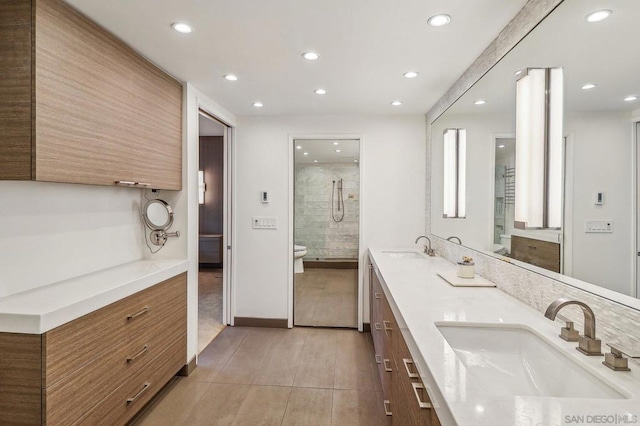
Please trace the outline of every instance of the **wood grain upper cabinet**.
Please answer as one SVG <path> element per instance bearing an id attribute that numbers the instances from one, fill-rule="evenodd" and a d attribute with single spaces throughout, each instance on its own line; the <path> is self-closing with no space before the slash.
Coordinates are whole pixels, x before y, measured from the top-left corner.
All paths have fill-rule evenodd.
<path id="1" fill-rule="evenodd" d="M 114 185 L 118 181 L 133 182 L 159 189 L 181 190 L 182 140 L 182 86 L 115 37 L 60 0 L 13 0 L 0 2 L 0 88 L 0 178 L 103 185 Z"/>

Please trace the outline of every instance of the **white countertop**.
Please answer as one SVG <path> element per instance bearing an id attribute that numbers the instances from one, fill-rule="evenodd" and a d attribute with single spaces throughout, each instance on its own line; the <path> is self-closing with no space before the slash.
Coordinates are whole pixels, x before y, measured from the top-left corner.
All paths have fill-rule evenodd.
<path id="1" fill-rule="evenodd" d="M 564 342 L 558 336 L 562 323 L 549 321 L 539 312 L 496 288 L 453 287 L 435 274 L 439 272 L 455 270 L 454 264 L 442 258 L 422 256 L 424 259 L 392 258 L 379 249 L 370 249 L 373 260 L 384 280 L 382 285 L 397 321 L 443 425 L 457 424 L 463 426 L 570 425 L 603 424 L 640 424 L 640 365 L 630 362 L 631 372 L 615 372 L 602 365 L 603 357 L 587 357 L 574 350 L 578 342 Z M 529 327 L 568 357 L 628 397 L 624 399 L 565 398 L 532 396 L 495 396 L 482 387 L 460 361 L 434 323 L 442 321 L 457 321 L 471 323 L 521 324 Z M 629 413 L 636 416 L 636 422 L 612 423 L 610 418 L 594 417 L 604 415 L 625 415 Z M 398 251 L 417 251 L 414 249 L 394 249 Z M 603 353 L 608 348 L 603 341 Z M 570 416 L 584 416 L 581 424 L 580 418 Z"/>
<path id="2" fill-rule="evenodd" d="M 544 229 L 535 230 L 537 229 L 530 229 L 526 230 L 513 228 L 511 231 L 511 235 L 519 236 L 537 240 L 550 242 L 555 243 L 560 243 L 562 231 L 558 230 Z"/>
<path id="3" fill-rule="evenodd" d="M 186 271 L 188 264 L 187 260 L 177 259 L 173 260 L 139 260 L 99 271 L 8 296 L 0 299 L 0 332 L 41 334 L 59 326 L 168 279 Z"/>

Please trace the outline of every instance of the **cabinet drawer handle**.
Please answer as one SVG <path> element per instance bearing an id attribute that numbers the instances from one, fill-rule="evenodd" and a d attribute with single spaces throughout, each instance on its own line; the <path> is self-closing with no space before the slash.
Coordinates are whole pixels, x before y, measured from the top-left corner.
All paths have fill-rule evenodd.
<path id="1" fill-rule="evenodd" d="M 143 355 L 148 350 L 148 346 L 146 344 L 141 351 L 140 351 L 136 354 L 130 357 L 127 357 L 127 363 L 130 363 L 137 359 L 139 357 Z"/>
<path id="2" fill-rule="evenodd" d="M 132 181 L 128 181 L 118 180 L 120 181 L 115 181 L 115 184 L 118 185 L 128 185 L 132 186 L 136 185 L 136 182 Z"/>
<path id="3" fill-rule="evenodd" d="M 385 331 L 392 331 L 392 328 L 389 326 L 390 322 L 391 321 L 383 320 L 384 328 Z"/>
<path id="4" fill-rule="evenodd" d="M 527 247 L 531 249 L 537 249 L 537 246 L 528 245 Z"/>
<path id="5" fill-rule="evenodd" d="M 403 362 L 407 373 L 409 378 L 418 378 L 420 377 L 418 373 L 413 373 L 410 371 L 409 364 L 414 365 L 415 365 L 412 359 L 403 358 Z"/>
<path id="6" fill-rule="evenodd" d="M 418 402 L 419 407 L 422 409 L 431 409 L 432 405 L 431 404 L 427 402 L 423 402 L 420 398 L 420 396 L 418 392 L 418 389 L 425 389 L 423 385 L 419 383 L 413 382 L 412 385 L 415 396 Z"/>
<path id="7" fill-rule="evenodd" d="M 374 298 L 377 299 L 381 299 L 381 294 L 376 292 L 375 294 L 374 292 Z"/>
<path id="8" fill-rule="evenodd" d="M 135 185 L 138 186 L 151 187 L 151 184 L 149 183 L 140 182 L 136 182 Z"/>
<path id="9" fill-rule="evenodd" d="M 381 364 L 382 363 L 382 359 L 381 356 L 376 354 L 375 357 L 376 362 L 377 364 Z"/>
<path id="10" fill-rule="evenodd" d="M 380 323 L 376 323 L 375 322 L 374 327 L 376 331 L 381 331 L 382 329 L 382 328 Z"/>
<path id="11" fill-rule="evenodd" d="M 127 317 L 127 320 L 132 320 L 148 312 L 149 310 L 149 308 L 148 307 L 144 307 L 143 309 L 133 314 L 129 314 Z"/>
<path id="12" fill-rule="evenodd" d="M 390 410 L 390 401 L 388 400 L 384 400 L 383 402 L 385 415 L 388 416 L 392 416 L 392 412 Z"/>
<path id="13" fill-rule="evenodd" d="M 134 402 L 148 389 L 151 384 L 150 382 L 146 382 L 143 387 L 134 397 L 126 399 L 128 405 Z"/>
<path id="14" fill-rule="evenodd" d="M 383 365 L 386 372 L 392 372 L 392 369 L 389 365 L 388 367 L 388 363 L 390 363 L 390 360 L 388 359 L 384 359 L 383 361 Z"/>

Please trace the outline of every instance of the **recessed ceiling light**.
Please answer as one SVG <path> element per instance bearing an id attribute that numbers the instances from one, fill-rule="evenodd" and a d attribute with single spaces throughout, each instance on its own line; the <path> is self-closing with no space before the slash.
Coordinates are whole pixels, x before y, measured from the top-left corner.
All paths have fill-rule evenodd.
<path id="1" fill-rule="evenodd" d="M 504 148 L 507 146 L 503 144 L 501 144 L 497 146 L 499 147 L 497 148 Z"/>
<path id="2" fill-rule="evenodd" d="M 353 160 L 354 163 L 358 163 L 358 160 L 356 159 Z"/>
<path id="3" fill-rule="evenodd" d="M 587 15 L 585 18 L 587 22 L 592 23 L 599 22 L 607 18 L 612 14 L 612 10 L 608 10 L 604 9 L 606 10 L 601 10 L 593 12 Z"/>
<path id="4" fill-rule="evenodd" d="M 308 59 L 306 60 L 314 61 L 318 59 L 319 59 L 319 55 L 317 53 L 313 52 L 306 52 L 302 54 L 303 58 Z"/>
<path id="5" fill-rule="evenodd" d="M 482 105 L 486 104 L 486 101 L 484 100 L 478 100 L 473 103 L 476 105 Z"/>
<path id="6" fill-rule="evenodd" d="M 295 147 L 297 148 L 296 149 L 300 150 L 301 149 L 303 148 L 299 145 Z"/>
<path id="7" fill-rule="evenodd" d="M 400 101 L 392 101 L 391 104 L 393 106 L 398 106 L 402 105 L 402 102 Z"/>
<path id="8" fill-rule="evenodd" d="M 303 155 L 306 156 L 308 155 L 308 152 L 304 152 Z"/>
<path id="9" fill-rule="evenodd" d="M 624 97 L 624 101 L 629 102 L 635 101 L 639 98 L 636 96 L 635 96 L 631 95 L 633 96 L 629 96 L 625 98 Z"/>
<path id="10" fill-rule="evenodd" d="M 582 86 L 581 89 L 586 90 L 592 89 L 596 87 L 596 84 L 589 83 Z"/>
<path id="11" fill-rule="evenodd" d="M 238 79 L 238 77 L 232 74 L 227 74 L 223 76 L 226 80 L 231 81 L 237 81 Z"/>
<path id="12" fill-rule="evenodd" d="M 319 161 L 317 160 L 313 160 L 314 163 L 317 163 Z"/>
<path id="13" fill-rule="evenodd" d="M 327 93 L 325 89 L 319 88 L 321 89 L 316 89 L 314 92 L 319 95 L 325 95 Z"/>
<path id="14" fill-rule="evenodd" d="M 340 153 L 342 151 L 340 149 L 336 149 L 335 151 L 336 153 Z"/>
<path id="15" fill-rule="evenodd" d="M 407 78 L 413 78 L 417 77 L 419 73 L 414 71 L 410 71 L 403 74 L 403 76 Z"/>
<path id="16" fill-rule="evenodd" d="M 334 147 L 335 145 L 339 145 L 339 142 L 335 141 L 333 143 Z"/>
<path id="17" fill-rule="evenodd" d="M 181 33 L 186 34 L 190 33 L 193 31 L 192 27 L 187 24 L 178 22 L 176 22 L 171 25 L 173 29 Z"/>
<path id="18" fill-rule="evenodd" d="M 259 102 L 255 102 L 254 101 L 253 106 L 257 108 L 261 108 L 263 107 L 263 103 Z"/>
<path id="19" fill-rule="evenodd" d="M 452 18 L 448 15 L 444 14 L 438 14 L 440 15 L 435 15 L 430 17 L 428 20 L 429 25 L 436 27 L 438 27 L 446 25 L 450 23 Z"/>

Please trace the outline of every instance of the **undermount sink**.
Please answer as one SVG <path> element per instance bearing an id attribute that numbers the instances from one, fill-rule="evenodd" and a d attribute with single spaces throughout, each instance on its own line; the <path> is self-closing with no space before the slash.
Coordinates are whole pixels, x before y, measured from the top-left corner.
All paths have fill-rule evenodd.
<path id="1" fill-rule="evenodd" d="M 578 364 L 568 356 L 531 330 L 522 325 L 510 324 L 471 324 L 456 322 L 439 322 L 436 326 L 467 371 L 467 381 L 475 381 L 481 385 L 486 392 L 494 395 L 517 396 L 538 396 L 551 397 L 623 399 L 627 397 Z"/>
<path id="2" fill-rule="evenodd" d="M 416 259 L 423 259 L 426 257 L 420 253 L 409 251 L 383 251 L 382 253 L 392 258 Z"/>

